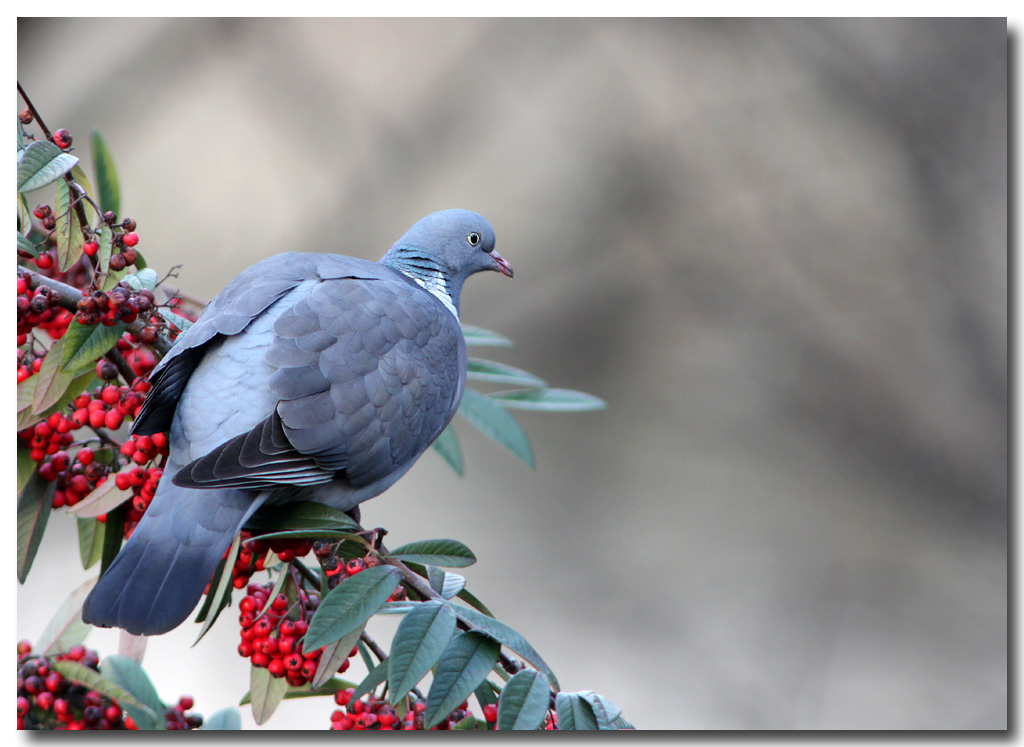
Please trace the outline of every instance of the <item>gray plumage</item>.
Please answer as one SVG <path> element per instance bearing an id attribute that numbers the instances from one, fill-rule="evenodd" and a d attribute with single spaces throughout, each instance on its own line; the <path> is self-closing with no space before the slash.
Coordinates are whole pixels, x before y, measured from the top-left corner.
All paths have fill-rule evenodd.
<path id="1" fill-rule="evenodd" d="M 474 272 L 493 269 L 511 277 L 511 267 L 494 249 L 494 232 L 482 217 L 465 209 L 433 213 L 415 224 L 378 263 L 339 255 L 291 253 L 271 257 L 243 271 L 210 304 L 153 371 L 153 388 L 131 428 L 138 435 L 169 430 L 169 456 L 154 500 L 132 535 L 84 603 L 82 619 L 95 625 L 120 627 L 137 634 L 159 634 L 174 628 L 189 615 L 235 534 L 259 506 L 297 500 L 318 501 L 348 512 L 396 482 L 447 426 L 459 406 L 466 379 L 466 348 L 457 316 L 463 281 Z"/>

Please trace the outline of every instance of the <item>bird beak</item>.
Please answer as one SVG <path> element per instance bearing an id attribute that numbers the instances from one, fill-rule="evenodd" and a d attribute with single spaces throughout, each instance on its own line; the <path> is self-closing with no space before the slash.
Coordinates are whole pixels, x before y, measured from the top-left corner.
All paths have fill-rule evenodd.
<path id="1" fill-rule="evenodd" d="M 494 264 L 494 269 L 500 272 L 511 279 L 513 276 L 513 270 L 510 264 L 496 251 L 492 251 L 490 254 Z"/>

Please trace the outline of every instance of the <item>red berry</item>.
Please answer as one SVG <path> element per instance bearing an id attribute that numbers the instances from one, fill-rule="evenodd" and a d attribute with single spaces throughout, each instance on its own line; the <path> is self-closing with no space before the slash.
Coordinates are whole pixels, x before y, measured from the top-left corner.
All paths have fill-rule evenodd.
<path id="1" fill-rule="evenodd" d="M 66 129 L 59 129 L 53 133 L 53 141 L 60 149 L 66 149 L 70 147 L 72 143 L 72 137 Z"/>
<path id="2" fill-rule="evenodd" d="M 44 270 L 49 269 L 54 265 L 54 258 L 48 253 L 44 253 L 35 259 L 35 263 L 39 268 Z"/>
<path id="3" fill-rule="evenodd" d="M 120 390 L 117 386 L 109 385 L 104 387 L 101 393 L 100 399 L 107 405 L 114 405 L 120 402 L 121 396 Z"/>
<path id="4" fill-rule="evenodd" d="M 87 241 L 83 246 L 83 251 L 87 256 L 91 257 L 96 255 L 98 251 L 99 247 L 98 243 L 94 241 Z"/>
<path id="5" fill-rule="evenodd" d="M 77 455 L 77 461 L 84 466 L 91 464 L 94 460 L 94 453 L 89 447 L 85 447 L 80 449 Z"/>
<path id="6" fill-rule="evenodd" d="M 123 235 L 123 242 L 125 246 L 130 247 L 134 247 L 138 243 L 139 239 L 138 235 L 134 231 L 130 231 Z"/>
<path id="7" fill-rule="evenodd" d="M 114 430 L 120 427 L 124 418 L 123 414 L 116 410 L 110 410 L 105 415 L 104 425 L 110 430 Z"/>
<path id="8" fill-rule="evenodd" d="M 496 723 L 498 712 L 497 704 L 488 704 L 483 707 L 483 716 L 488 723 Z"/>

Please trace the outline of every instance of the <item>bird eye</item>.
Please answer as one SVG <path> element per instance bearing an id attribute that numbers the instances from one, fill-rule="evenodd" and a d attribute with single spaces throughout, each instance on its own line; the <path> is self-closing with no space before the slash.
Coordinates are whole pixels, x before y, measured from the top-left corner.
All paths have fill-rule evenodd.
<path id="1" fill-rule="evenodd" d="M 468 235 L 467 239 L 471 246 L 476 246 L 480 244 L 481 240 L 481 237 L 478 233 L 474 232 Z"/>

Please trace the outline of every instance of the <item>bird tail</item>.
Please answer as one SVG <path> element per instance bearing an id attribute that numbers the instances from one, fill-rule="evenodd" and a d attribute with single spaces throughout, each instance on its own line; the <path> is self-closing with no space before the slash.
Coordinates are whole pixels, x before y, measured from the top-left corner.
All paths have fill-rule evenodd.
<path id="1" fill-rule="evenodd" d="M 175 628 L 192 612 L 224 553 L 245 521 L 270 495 L 239 490 L 201 490 L 182 488 L 173 484 L 166 471 L 154 499 L 129 539 L 88 596 L 81 611 L 84 622 L 103 627 L 118 627 L 139 635 L 158 635 Z"/>

